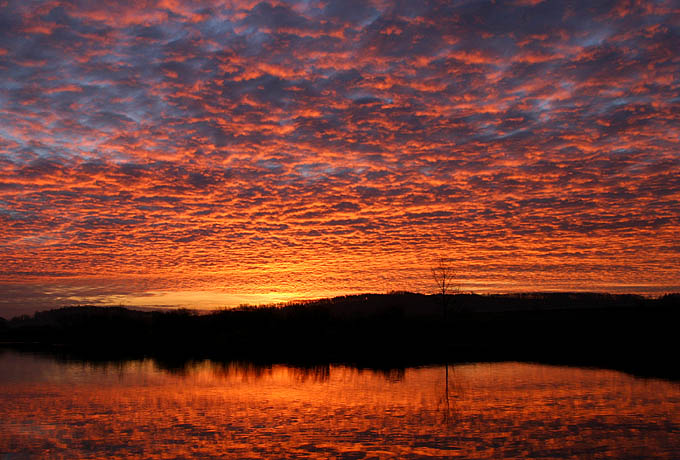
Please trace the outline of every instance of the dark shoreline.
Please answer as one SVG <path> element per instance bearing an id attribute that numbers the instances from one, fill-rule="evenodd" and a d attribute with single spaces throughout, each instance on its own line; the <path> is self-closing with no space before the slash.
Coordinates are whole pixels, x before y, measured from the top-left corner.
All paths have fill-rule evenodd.
<path id="1" fill-rule="evenodd" d="M 219 362 L 246 361 L 261 365 L 286 364 L 302 367 L 337 364 L 382 370 L 449 363 L 516 361 L 613 369 L 639 376 L 680 380 L 680 368 L 675 362 L 680 349 L 677 331 L 680 324 L 680 295 L 671 295 L 658 299 L 600 294 L 528 294 L 521 296 L 452 295 L 445 315 L 439 297 L 405 293 L 353 296 L 275 307 L 247 307 L 199 315 L 186 310 L 163 312 L 143 312 L 117 307 L 74 307 L 39 313 L 34 316 L 10 320 L 0 327 L 0 342 L 16 342 L 2 347 L 47 353 L 60 359 L 99 362 L 152 358 L 164 367 L 179 369 L 193 361 L 209 359 Z"/>

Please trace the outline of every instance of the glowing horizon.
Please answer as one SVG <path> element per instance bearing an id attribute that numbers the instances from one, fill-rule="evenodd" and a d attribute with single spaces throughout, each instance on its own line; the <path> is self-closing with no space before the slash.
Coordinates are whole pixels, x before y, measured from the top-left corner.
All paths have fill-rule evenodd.
<path id="1" fill-rule="evenodd" d="M 365 292 L 435 291 L 428 271 L 433 260 L 444 253 L 458 270 L 461 290 L 478 292 L 569 291 L 631 292 L 652 295 L 680 291 L 680 64 L 680 11 L 671 0 L 633 5 L 626 1 L 569 3 L 545 1 L 472 2 L 298 1 L 203 0 L 102 4 L 64 0 L 6 1 L 0 19 L 0 317 L 76 303 L 185 306 L 197 308 L 273 302 Z"/>

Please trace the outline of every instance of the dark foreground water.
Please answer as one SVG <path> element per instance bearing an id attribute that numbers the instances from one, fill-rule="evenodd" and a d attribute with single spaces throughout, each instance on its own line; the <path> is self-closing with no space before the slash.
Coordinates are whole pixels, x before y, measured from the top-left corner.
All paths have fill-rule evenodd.
<path id="1" fill-rule="evenodd" d="M 476 364 L 407 369 L 403 371 L 379 372 L 336 366 L 303 369 L 285 366 L 263 367 L 201 362 L 173 371 L 160 368 L 151 360 L 102 365 L 60 362 L 47 357 L 0 350 L 0 459 L 47 458 L 77 459 L 82 458 L 343 458 L 347 459 L 390 458 L 631 458 L 680 458 L 680 383 L 638 378 L 613 371 L 514 363 Z"/>

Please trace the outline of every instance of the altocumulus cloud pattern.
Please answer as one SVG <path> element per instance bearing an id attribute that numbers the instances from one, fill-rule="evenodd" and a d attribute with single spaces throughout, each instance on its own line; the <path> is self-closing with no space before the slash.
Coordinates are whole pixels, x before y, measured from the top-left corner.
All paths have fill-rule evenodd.
<path id="1" fill-rule="evenodd" d="M 386 1 L 382 0 L 266 1 L 120 1 L 116 2 L 3 0 L 0 9 L 0 313 L 9 314 L 78 302 L 159 301 L 159 293 L 186 292 L 186 302 L 232 303 L 391 289 L 432 290 L 427 268 L 436 254 L 449 254 L 461 267 L 461 287 L 478 291 L 577 289 L 656 293 L 680 288 L 680 6 L 675 1 Z"/>

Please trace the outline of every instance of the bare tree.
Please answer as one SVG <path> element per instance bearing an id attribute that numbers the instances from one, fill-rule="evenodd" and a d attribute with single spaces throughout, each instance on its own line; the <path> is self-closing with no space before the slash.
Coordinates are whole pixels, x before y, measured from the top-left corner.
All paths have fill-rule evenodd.
<path id="1" fill-rule="evenodd" d="M 455 284 L 456 271 L 448 258 L 440 256 L 431 269 L 432 276 L 437 285 L 438 291 L 441 297 L 442 311 L 445 325 L 447 321 L 448 311 L 449 295 L 458 290 Z M 447 425 L 454 420 L 455 411 L 452 411 L 449 394 L 449 365 L 447 360 L 445 367 L 445 394 L 444 392 L 443 422 Z"/>
<path id="2" fill-rule="evenodd" d="M 441 256 L 431 270 L 433 278 L 436 283 L 438 288 L 438 292 L 441 296 L 442 310 L 445 321 L 447 318 L 447 314 L 449 298 L 448 297 L 454 290 L 455 271 L 453 267 L 447 259 Z"/>

